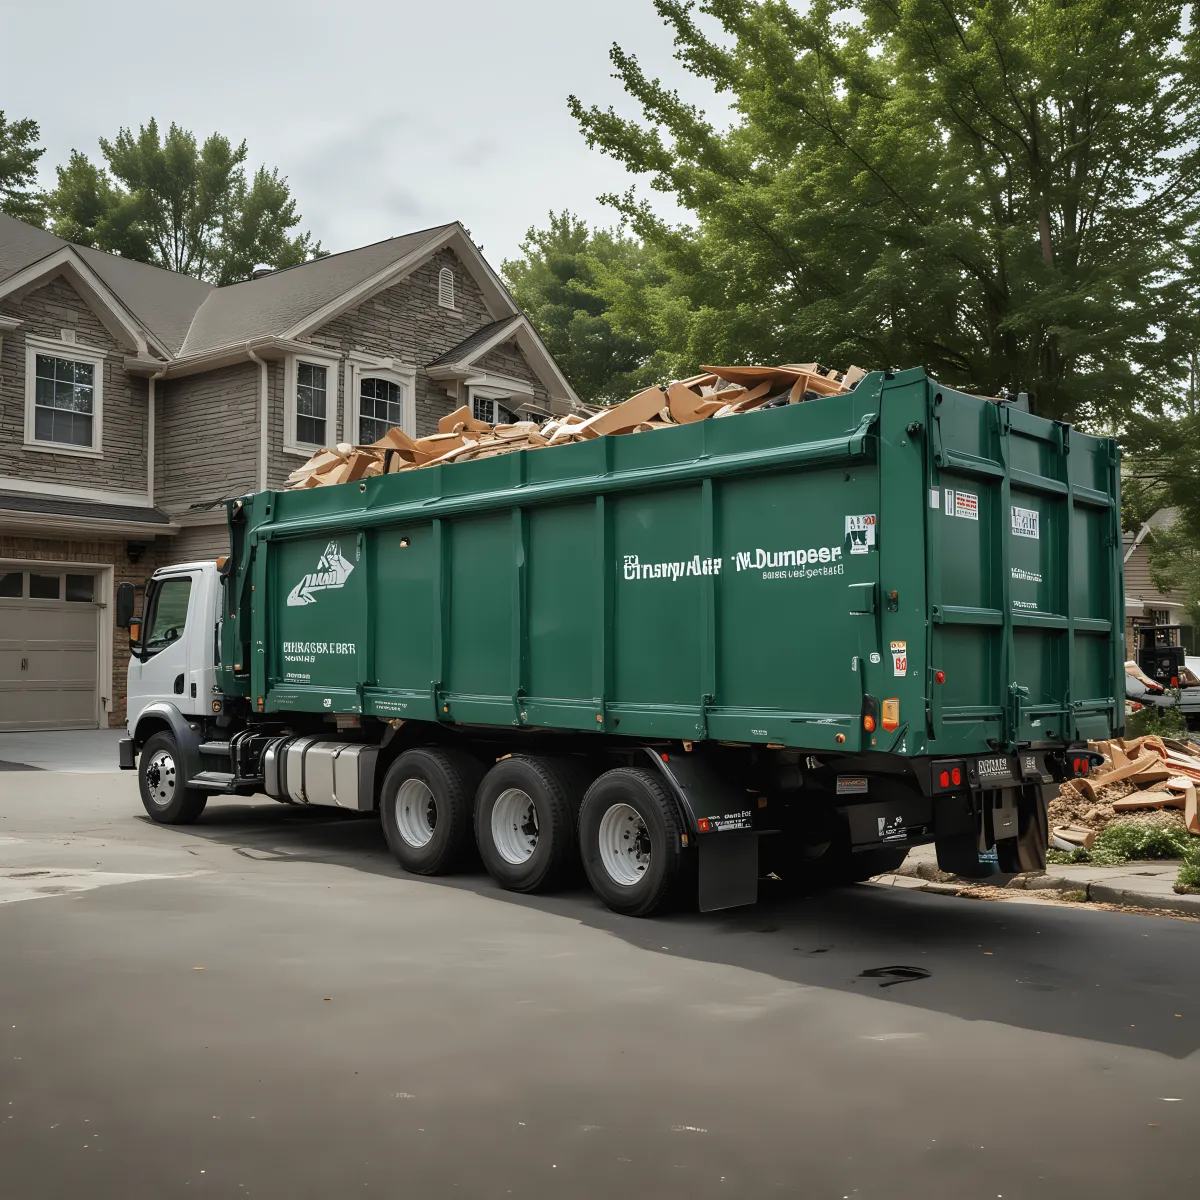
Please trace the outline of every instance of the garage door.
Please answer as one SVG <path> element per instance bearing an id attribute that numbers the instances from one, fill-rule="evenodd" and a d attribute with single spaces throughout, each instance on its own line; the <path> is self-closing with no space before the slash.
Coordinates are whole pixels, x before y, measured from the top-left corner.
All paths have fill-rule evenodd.
<path id="1" fill-rule="evenodd" d="M 98 675 L 99 607 L 96 602 L 96 579 L 93 575 L 18 569 L 0 566 L 0 731 L 94 728 L 98 725 L 97 687 Z"/>

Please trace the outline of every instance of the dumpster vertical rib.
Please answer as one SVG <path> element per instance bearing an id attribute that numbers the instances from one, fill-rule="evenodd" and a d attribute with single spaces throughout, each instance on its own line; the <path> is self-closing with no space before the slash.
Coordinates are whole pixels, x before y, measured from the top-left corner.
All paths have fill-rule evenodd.
<path id="1" fill-rule="evenodd" d="M 446 674 L 446 659 L 449 642 L 448 634 L 450 590 L 448 563 L 448 533 L 445 520 L 435 519 L 432 523 L 434 569 L 433 570 L 433 668 L 435 677 L 431 683 L 431 696 L 434 718 L 441 721 L 449 715 L 443 712 L 442 692 L 445 686 Z"/>
<path id="2" fill-rule="evenodd" d="M 1011 597 L 1010 529 L 1011 513 L 1011 480 L 1010 411 L 1005 405 L 995 404 L 993 408 L 997 435 L 998 458 L 1003 467 L 1003 475 L 1000 481 L 1000 501 L 994 527 L 998 541 L 1001 576 L 997 590 L 1002 619 L 1001 675 L 1004 700 L 1006 739 L 1009 748 L 1015 748 L 1019 736 L 1020 720 L 1020 695 L 1016 678 L 1016 666 Z"/>
<path id="3" fill-rule="evenodd" d="M 1076 715 L 1073 702 L 1076 673 L 1077 638 L 1077 617 L 1074 582 L 1072 574 L 1075 514 L 1075 491 L 1069 441 L 1069 426 L 1062 424 L 1060 428 L 1059 441 L 1065 481 L 1067 485 L 1065 532 L 1063 538 L 1063 576 L 1066 591 L 1065 600 L 1065 615 L 1067 619 L 1065 687 L 1063 693 L 1063 718 L 1066 726 L 1062 733 L 1065 738 L 1073 739 L 1077 737 Z"/>
<path id="4" fill-rule="evenodd" d="M 523 721 L 523 697 L 528 693 L 529 671 L 529 654 L 527 602 L 529 543 L 529 516 L 523 508 L 513 508 L 511 517 L 514 563 L 512 577 L 512 620 L 511 687 L 515 724 Z M 523 455 L 512 455 L 517 459 Z"/>
<path id="5" fill-rule="evenodd" d="M 1111 646 L 1110 659 L 1112 670 L 1112 728 L 1123 736 L 1125 727 L 1125 604 L 1123 544 L 1121 534 L 1121 489 L 1120 456 L 1116 441 L 1108 438 L 1109 484 L 1112 499 L 1109 524 L 1110 560 L 1111 566 L 1109 577 L 1110 596 L 1108 609 L 1111 623 L 1110 642 Z"/>
<path id="6" fill-rule="evenodd" d="M 268 688 L 266 638 L 268 613 L 266 605 L 267 589 L 267 568 L 268 556 L 265 545 L 259 544 L 253 560 L 252 571 L 251 598 L 252 626 L 258 633 L 252 644 L 251 675 L 251 706 L 258 706 L 258 701 L 266 699 Z"/>
<path id="7" fill-rule="evenodd" d="M 604 730 L 607 724 L 607 706 L 612 696 L 612 642 L 615 607 L 614 583 L 617 569 L 613 556 L 612 520 L 607 497 L 602 493 L 596 497 L 594 512 L 594 534 L 597 608 L 593 634 L 593 693 L 599 707 L 597 715 L 604 719 L 595 723 L 598 729 Z"/>
<path id="8" fill-rule="evenodd" d="M 356 646 L 356 678 L 360 712 L 365 710 L 363 689 L 374 683 L 375 637 L 375 624 L 378 618 L 378 606 L 371 602 L 377 593 L 375 566 L 376 555 L 372 553 L 372 540 L 366 532 L 359 531 L 356 539 L 358 562 L 366 580 L 364 587 L 364 600 L 360 612 L 361 625 Z"/>
<path id="9" fill-rule="evenodd" d="M 707 735 L 707 709 L 717 703 L 718 687 L 717 669 L 716 616 L 718 574 L 711 574 L 702 578 L 701 650 L 700 669 L 701 693 L 701 718 L 697 733 L 702 737 Z M 716 558 L 715 542 L 716 536 L 715 525 L 714 482 L 710 477 L 703 480 L 701 496 L 701 555 L 707 562 Z"/>

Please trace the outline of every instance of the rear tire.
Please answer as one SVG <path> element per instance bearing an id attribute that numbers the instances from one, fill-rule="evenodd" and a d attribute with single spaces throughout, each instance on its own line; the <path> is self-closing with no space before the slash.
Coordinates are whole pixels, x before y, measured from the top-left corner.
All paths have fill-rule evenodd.
<path id="1" fill-rule="evenodd" d="M 475 807 L 475 833 L 480 855 L 490 876 L 504 889 L 525 893 L 548 891 L 568 881 L 577 871 L 576 817 L 585 786 L 571 765 L 553 759 L 519 755 L 500 761 L 488 771 L 479 789 Z"/>
<path id="2" fill-rule="evenodd" d="M 684 873 L 683 827 L 675 802 L 660 777 L 644 769 L 616 768 L 600 776 L 587 791 L 580 811 L 579 828 L 581 858 L 591 887 L 610 909 L 629 916 L 649 916 L 677 899 Z"/>
<path id="3" fill-rule="evenodd" d="M 439 748 L 419 748 L 406 751 L 392 765 L 385 776 L 380 795 L 381 820 L 388 845 L 400 866 L 411 873 L 425 875 L 444 874 L 460 868 L 471 855 L 473 802 L 483 771 L 477 760 L 462 751 Z"/>
<path id="4" fill-rule="evenodd" d="M 205 792 L 185 786 L 185 769 L 175 738 L 169 732 L 160 732 L 151 736 L 144 745 L 139 758 L 138 769 L 139 790 L 143 804 L 149 816 L 157 823 L 172 825 L 194 824 L 204 810 L 208 796 Z"/>

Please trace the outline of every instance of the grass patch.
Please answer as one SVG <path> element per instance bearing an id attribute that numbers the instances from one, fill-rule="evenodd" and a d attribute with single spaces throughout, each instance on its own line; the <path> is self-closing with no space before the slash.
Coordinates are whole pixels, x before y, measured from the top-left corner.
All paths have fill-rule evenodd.
<path id="1" fill-rule="evenodd" d="M 1175 891 L 1180 892 L 1195 893 L 1200 891 L 1200 840 L 1192 839 L 1196 844 L 1189 847 L 1175 884 Z"/>
<path id="2" fill-rule="evenodd" d="M 1074 902 L 1086 902 L 1088 899 L 1088 893 L 1084 890 L 1070 890 L 1059 893 L 1060 900 Z"/>
<path id="3" fill-rule="evenodd" d="M 1051 849 L 1047 854 L 1048 862 L 1058 864 L 1091 864 L 1107 866 L 1134 860 L 1157 859 L 1184 859 L 1185 864 L 1196 861 L 1197 881 L 1200 886 L 1200 845 L 1183 829 L 1159 825 L 1114 822 L 1099 834 L 1091 850 L 1078 849 L 1068 852 Z"/>

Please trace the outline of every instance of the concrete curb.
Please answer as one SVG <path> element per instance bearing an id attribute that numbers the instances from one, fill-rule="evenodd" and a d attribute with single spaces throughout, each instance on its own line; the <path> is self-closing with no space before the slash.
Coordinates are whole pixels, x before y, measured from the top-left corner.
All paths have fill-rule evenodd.
<path id="1" fill-rule="evenodd" d="M 1088 901 L 1140 908 L 1176 911 L 1200 917 L 1200 895 L 1142 891 L 1089 880 L 1047 873 L 1016 875 L 1004 885 L 1006 890 L 1035 892 L 1044 891 L 1084 893 Z M 904 863 L 895 876 L 910 881 L 905 886 L 937 894 L 956 895 L 964 888 L 989 885 L 987 880 L 968 880 L 947 875 L 930 862 Z"/>

